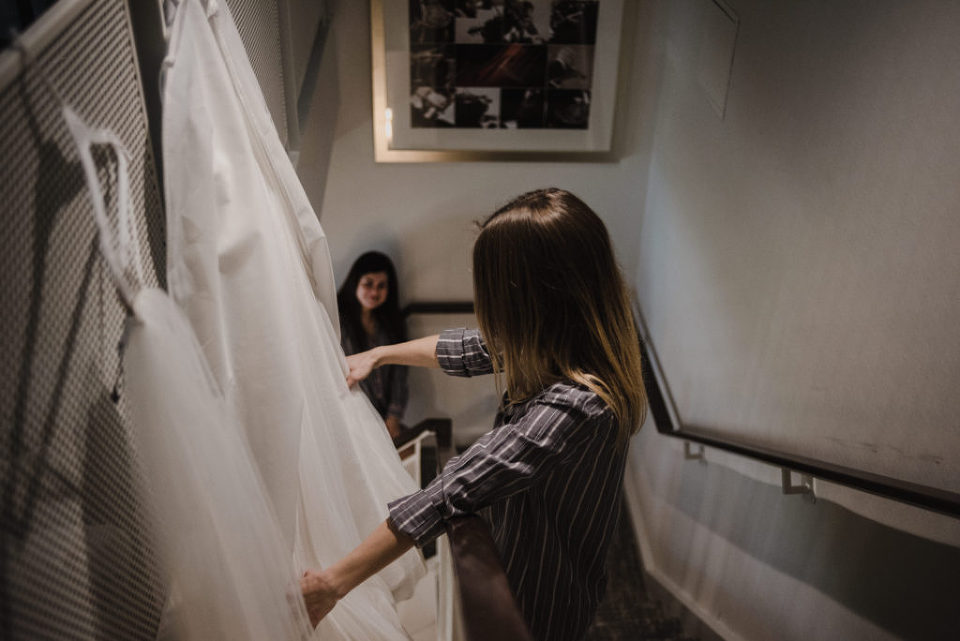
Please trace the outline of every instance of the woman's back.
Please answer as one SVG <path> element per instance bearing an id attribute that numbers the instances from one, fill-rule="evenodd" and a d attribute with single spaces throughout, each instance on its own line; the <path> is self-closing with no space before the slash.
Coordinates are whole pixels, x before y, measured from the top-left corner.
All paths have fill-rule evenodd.
<path id="1" fill-rule="evenodd" d="M 618 431 L 615 418 L 602 400 L 595 393 L 569 381 L 562 381 L 552 385 L 534 399 L 503 416 L 503 428 L 531 413 L 536 413 L 537 435 L 546 447 L 560 450 L 559 460 L 543 472 L 544 478 L 538 491 L 519 493 L 491 506 L 487 517 L 510 584 L 534 636 L 539 639 L 579 639 L 591 622 L 606 585 L 605 558 L 618 516 L 626 450 L 617 446 Z"/>
<path id="2" fill-rule="evenodd" d="M 498 412 L 494 428 L 451 462 L 422 493 L 391 503 L 391 517 L 399 528 L 420 542 L 437 535 L 440 523 L 437 512 L 447 517 L 478 512 L 489 522 L 510 585 L 535 639 L 579 639 L 589 624 L 605 588 L 605 555 L 618 515 L 626 450 L 619 441 L 619 422 L 598 394 L 570 380 L 555 382 L 524 402 L 511 405 Z M 479 331 L 462 329 L 445 331 L 438 340 L 436 353 L 440 366 L 449 374 L 465 376 L 488 374 L 493 369 Z"/>

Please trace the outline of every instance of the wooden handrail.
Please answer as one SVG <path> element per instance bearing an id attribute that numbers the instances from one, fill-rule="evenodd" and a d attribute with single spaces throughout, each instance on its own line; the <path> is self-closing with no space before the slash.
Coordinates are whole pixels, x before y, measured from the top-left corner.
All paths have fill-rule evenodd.
<path id="1" fill-rule="evenodd" d="M 393 438 L 393 443 L 395 448 L 399 449 L 414 440 L 425 432 L 430 431 L 435 433 L 438 445 L 442 440 L 444 444 L 449 444 L 451 439 L 452 425 L 451 419 L 443 418 L 428 418 L 423 420 L 413 427 L 403 430 L 398 436 Z"/>
<path id="2" fill-rule="evenodd" d="M 448 520 L 445 525 L 457 582 L 463 633 L 467 641 L 533 641 L 530 633 L 517 605 L 503 569 L 499 554 L 486 523 L 477 515 L 468 515 Z M 438 437 L 438 472 L 457 453 L 449 441 L 444 446 L 440 446 Z"/>

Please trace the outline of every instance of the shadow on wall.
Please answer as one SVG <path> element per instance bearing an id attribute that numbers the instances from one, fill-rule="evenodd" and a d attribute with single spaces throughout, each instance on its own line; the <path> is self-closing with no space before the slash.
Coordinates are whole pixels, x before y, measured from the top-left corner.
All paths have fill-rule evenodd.
<path id="1" fill-rule="evenodd" d="M 960 624 L 957 589 L 960 549 L 926 539 L 868 520 L 838 505 L 820 499 L 814 504 L 800 500 L 786 500 L 778 487 L 758 482 L 719 465 L 688 465 L 671 503 L 691 518 L 756 559 L 825 594 L 866 619 L 904 639 L 954 639 Z"/>
<path id="2" fill-rule="evenodd" d="M 122 410 L 110 386 L 119 381 L 117 343 L 124 318 L 101 259 L 80 164 L 73 160 L 57 109 L 35 107 L 22 75 L 17 95 L 19 105 L 3 104 L 10 121 L 23 120 L 23 128 L 3 144 L 8 171 L 20 171 L 19 179 L 7 181 L 12 205 L 4 254 L 4 349 L 10 360 L 0 380 L 2 411 L 10 426 L 2 435 L 0 507 L 3 520 L 0 543 L 0 639 L 42 638 L 153 639 L 162 603 L 162 596 L 134 480 L 136 469 Z M 116 204 L 115 157 L 98 148 L 94 154 L 111 212 Z"/>
<path id="3" fill-rule="evenodd" d="M 328 28 L 324 41 L 311 52 L 311 59 L 308 63 L 308 69 L 317 69 L 316 77 L 305 79 L 301 94 L 301 101 L 298 105 L 298 114 L 301 124 L 299 157 L 296 170 L 313 209 L 322 223 L 322 208 L 337 127 L 340 100 L 336 34 L 336 29 Z M 302 100 L 303 96 L 310 96 L 309 105 Z"/>
<path id="4" fill-rule="evenodd" d="M 159 288 L 166 290 L 166 253 L 167 249 L 166 234 L 166 218 L 162 216 L 146 216 L 145 222 L 151 263 L 154 267 Z M 158 203 L 163 203 L 159 185 L 151 178 L 155 177 L 149 172 L 142 171 L 142 187 L 145 201 L 154 200 Z M 149 167 L 154 159 L 150 147 L 145 144 L 141 167 Z M 156 177 L 159 177 L 159 166 Z"/>

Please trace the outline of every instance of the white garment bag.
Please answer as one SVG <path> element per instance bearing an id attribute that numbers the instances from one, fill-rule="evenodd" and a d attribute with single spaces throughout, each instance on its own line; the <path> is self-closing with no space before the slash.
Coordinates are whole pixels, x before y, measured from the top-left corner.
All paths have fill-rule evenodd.
<path id="1" fill-rule="evenodd" d="M 315 631 L 311 630 L 299 591 L 299 579 L 242 430 L 220 391 L 185 316 L 163 290 L 143 287 L 143 269 L 130 215 L 126 150 L 111 131 L 90 129 L 68 106 L 62 112 L 76 143 L 100 233 L 101 249 L 118 289 L 133 316 L 128 317 L 124 356 L 125 388 L 132 416 L 136 449 L 144 469 L 145 502 L 150 508 L 153 530 L 161 555 L 163 577 L 170 591 L 160 638 L 181 641 L 207 641 L 224 638 L 233 641 L 291 641 L 309 639 L 364 641 L 373 639 L 406 640 L 383 581 L 365 585 L 341 601 Z M 116 233 L 112 232 L 90 148 L 94 143 L 113 147 L 117 161 L 117 202 Z"/>
<path id="2" fill-rule="evenodd" d="M 345 386 L 346 362 L 339 343 L 334 279 L 325 236 L 280 141 L 227 6 L 216 0 L 182 0 L 177 8 L 164 67 L 163 152 L 168 228 L 168 281 L 170 293 L 187 314 L 217 382 L 242 425 L 291 554 L 300 567 L 328 566 L 350 551 L 387 516 L 386 503 L 418 489 L 403 468 L 380 417 L 363 394 Z M 412 550 L 369 582 L 368 589 L 390 588 L 376 600 L 385 604 L 408 595 L 425 569 L 418 551 Z"/>

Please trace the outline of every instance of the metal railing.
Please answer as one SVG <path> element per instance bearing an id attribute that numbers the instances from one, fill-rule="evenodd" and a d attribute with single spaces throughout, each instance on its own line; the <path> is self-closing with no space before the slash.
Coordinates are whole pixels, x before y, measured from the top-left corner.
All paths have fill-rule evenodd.
<path id="1" fill-rule="evenodd" d="M 641 339 L 641 355 L 644 366 L 643 375 L 650 411 L 659 434 L 684 440 L 686 458 L 703 458 L 702 448 L 706 446 L 754 459 L 781 468 L 784 493 L 813 494 L 811 479 L 817 478 L 954 517 L 960 517 L 960 494 L 933 487 L 910 482 L 775 449 L 758 446 L 727 437 L 720 437 L 682 424 L 668 404 L 669 391 L 658 362 L 648 346 L 649 338 L 645 334 Z M 791 471 L 801 475 L 801 485 L 793 485 Z M 698 452 L 691 452 L 690 443 L 698 444 L 702 449 Z"/>

